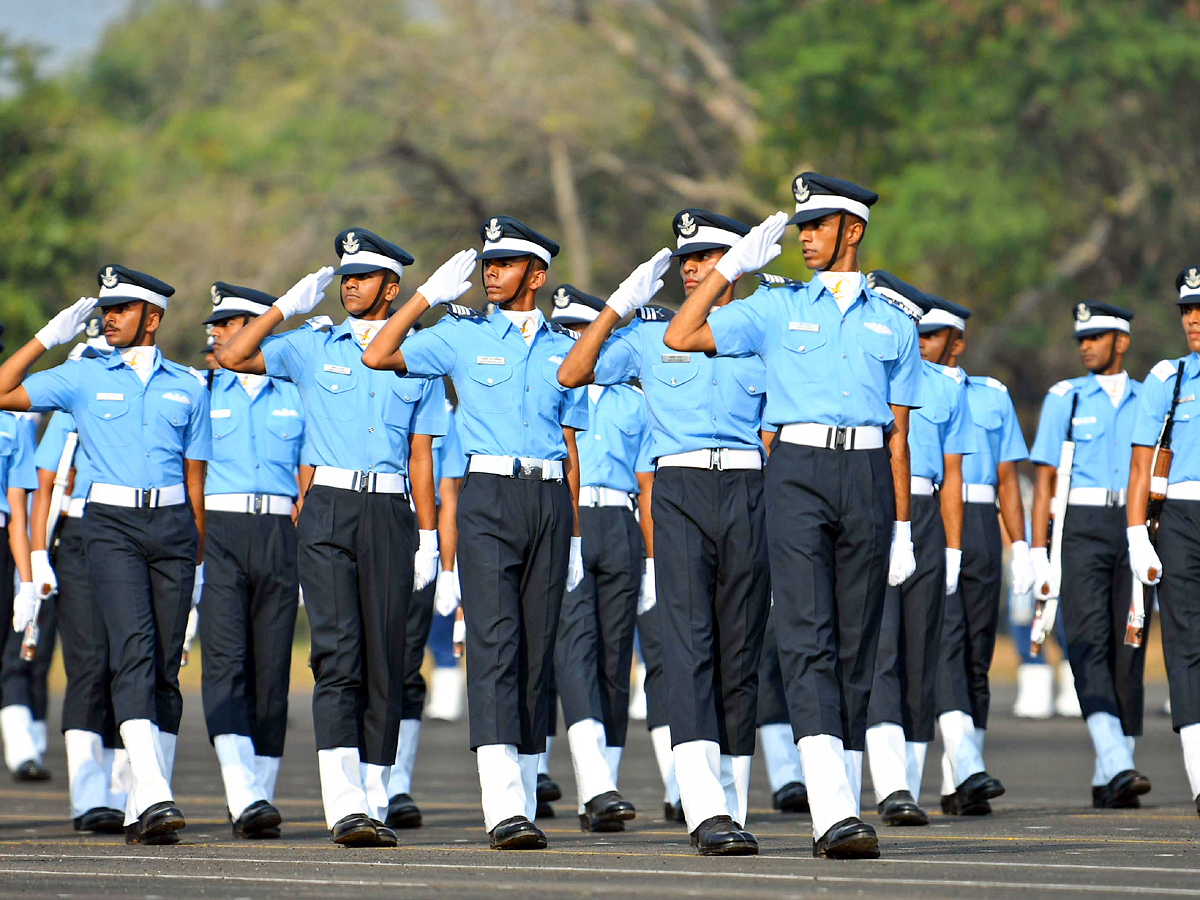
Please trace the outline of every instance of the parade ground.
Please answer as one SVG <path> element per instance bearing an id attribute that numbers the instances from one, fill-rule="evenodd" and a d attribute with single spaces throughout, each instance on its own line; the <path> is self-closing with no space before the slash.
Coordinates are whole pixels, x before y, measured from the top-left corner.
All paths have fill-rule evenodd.
<path id="1" fill-rule="evenodd" d="M 554 748 L 551 770 L 565 791 L 552 820 L 538 820 L 551 841 L 548 851 L 504 853 L 488 850 L 479 807 L 479 785 L 464 723 L 427 722 L 423 729 L 413 794 L 424 812 L 425 827 L 401 833 L 397 850 L 342 849 L 330 843 L 322 817 L 308 693 L 293 692 L 288 744 L 275 800 L 284 817 L 282 840 L 259 842 L 235 841 L 230 835 L 215 756 L 205 736 L 199 694 L 188 692 L 174 779 L 176 797 L 189 822 L 177 847 L 126 847 L 121 837 L 83 836 L 70 828 L 62 740 L 53 739 L 47 761 L 55 779 L 42 785 L 7 784 L 0 789 L 0 896 L 24 898 L 100 897 L 175 898 L 200 897 L 600 897 L 645 898 L 690 896 L 727 898 L 858 897 L 1200 896 L 1200 820 L 1189 797 L 1178 742 L 1161 710 L 1166 684 L 1147 687 L 1146 735 L 1138 743 L 1137 761 L 1155 785 L 1141 810 L 1101 811 L 1089 807 L 1092 749 L 1080 719 L 1016 720 L 1010 716 L 1013 687 L 997 685 L 987 750 L 990 769 L 1009 787 L 990 817 L 948 819 L 937 812 L 939 744 L 931 746 L 922 800 L 932 814 L 929 828 L 884 828 L 865 788 L 864 819 L 880 830 L 881 861 L 842 862 L 812 859 L 809 817 L 774 813 L 760 758 L 755 760 L 748 826 L 760 838 L 761 856 L 701 859 L 690 848 L 683 827 L 662 824 L 661 784 L 646 731 L 632 722 L 620 788 L 639 810 L 625 834 L 587 835 L 578 831 L 570 762 L 565 743 Z"/>

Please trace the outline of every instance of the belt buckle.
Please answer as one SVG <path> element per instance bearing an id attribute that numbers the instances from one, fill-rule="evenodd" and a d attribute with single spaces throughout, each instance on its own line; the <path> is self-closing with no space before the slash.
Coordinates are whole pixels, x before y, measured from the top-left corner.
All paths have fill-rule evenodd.
<path id="1" fill-rule="evenodd" d="M 351 490 L 359 493 L 368 492 L 370 481 L 369 473 L 362 470 L 355 470 L 352 480 Z"/>
<path id="2" fill-rule="evenodd" d="M 252 510 L 253 514 L 260 514 L 264 511 L 263 508 L 264 494 L 257 493 L 252 495 L 253 499 L 252 504 Z"/>
<path id="3" fill-rule="evenodd" d="M 834 429 L 834 439 L 832 449 L 845 449 L 847 444 L 847 434 L 850 428 L 837 426 Z"/>
<path id="4" fill-rule="evenodd" d="M 710 454 L 710 460 L 708 469 L 718 471 L 723 471 L 723 448 L 715 448 L 709 450 Z"/>
<path id="5" fill-rule="evenodd" d="M 543 467 L 541 460 L 536 461 L 536 466 L 531 462 L 527 462 L 518 458 L 514 464 L 518 471 L 517 477 L 525 479 L 531 479 L 536 475 L 539 481 L 542 479 Z"/>
<path id="6" fill-rule="evenodd" d="M 152 506 L 154 498 L 155 489 L 137 489 L 135 499 L 135 508 L 147 508 Z"/>

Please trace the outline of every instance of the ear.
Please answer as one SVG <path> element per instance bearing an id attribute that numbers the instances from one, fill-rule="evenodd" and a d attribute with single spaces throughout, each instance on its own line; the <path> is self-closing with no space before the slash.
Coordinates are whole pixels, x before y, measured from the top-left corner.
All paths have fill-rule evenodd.
<path id="1" fill-rule="evenodd" d="M 1128 334 L 1122 333 L 1117 333 L 1115 340 L 1114 348 L 1117 353 L 1123 354 L 1127 352 L 1130 342 L 1130 338 Z"/>
<path id="2" fill-rule="evenodd" d="M 531 275 L 529 282 L 529 288 L 535 291 L 539 289 L 545 284 L 547 277 L 547 270 L 539 268 Z"/>
<path id="3" fill-rule="evenodd" d="M 384 297 L 389 304 L 397 297 L 400 291 L 400 285 L 399 280 L 388 284 L 384 292 Z"/>
<path id="4" fill-rule="evenodd" d="M 951 348 L 951 355 L 956 357 L 961 355 L 963 352 L 965 347 L 965 343 L 961 335 L 953 340 Z"/>
<path id="5" fill-rule="evenodd" d="M 847 224 L 844 233 L 844 240 L 847 245 L 852 246 L 858 246 L 860 243 L 865 233 L 865 225 L 858 216 L 849 215 L 847 218 Z"/>
<path id="6" fill-rule="evenodd" d="M 145 333 L 152 334 L 157 331 L 161 322 L 163 314 L 163 310 L 155 305 L 149 304 L 149 308 L 147 312 L 144 329 Z"/>

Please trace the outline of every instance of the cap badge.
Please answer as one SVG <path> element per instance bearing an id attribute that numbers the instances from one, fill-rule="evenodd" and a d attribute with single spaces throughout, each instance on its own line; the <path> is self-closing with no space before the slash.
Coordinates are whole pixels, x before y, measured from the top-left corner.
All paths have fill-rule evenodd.
<path id="1" fill-rule="evenodd" d="M 1195 289 L 1200 288 L 1200 273 L 1195 267 L 1191 267 L 1188 271 L 1185 277 L 1185 285 L 1190 289 Z"/>
<path id="2" fill-rule="evenodd" d="M 1091 311 L 1086 303 L 1080 302 L 1075 308 L 1075 317 L 1078 322 L 1087 322 L 1091 317 Z"/>
<path id="3" fill-rule="evenodd" d="M 345 254 L 352 255 L 358 253 L 360 249 L 360 245 L 353 232 L 348 233 L 343 241 L 343 249 Z"/>
<path id="4" fill-rule="evenodd" d="M 503 229 L 496 218 L 492 218 L 487 225 L 485 232 L 485 237 L 488 242 L 496 242 L 502 237 Z"/>
<path id="5" fill-rule="evenodd" d="M 105 270 L 101 280 L 102 286 L 110 289 L 116 287 L 119 282 L 119 278 L 113 271 L 112 267 L 108 266 Z"/>
<path id="6" fill-rule="evenodd" d="M 221 304 L 223 297 L 215 284 L 210 287 L 210 293 L 213 306 L 218 306 Z"/>
<path id="7" fill-rule="evenodd" d="M 555 307 L 559 309 L 565 309 L 570 303 L 570 298 L 565 288 L 563 287 L 559 287 L 554 295 L 553 300 Z"/>
<path id="8" fill-rule="evenodd" d="M 698 229 L 698 225 L 690 213 L 684 212 L 680 217 L 678 225 L 679 235 L 686 238 L 695 235 Z"/>
<path id="9" fill-rule="evenodd" d="M 99 337 L 101 333 L 101 319 L 97 317 L 87 320 L 85 331 L 87 338 L 92 339 Z"/>
<path id="10" fill-rule="evenodd" d="M 805 183 L 802 177 L 797 176 L 793 186 L 793 191 L 796 202 L 801 204 L 807 202 L 811 196 L 811 192 L 809 188 Z"/>
<path id="11" fill-rule="evenodd" d="M 214 323 L 209 323 L 204 326 L 206 335 L 210 340 L 215 326 Z"/>

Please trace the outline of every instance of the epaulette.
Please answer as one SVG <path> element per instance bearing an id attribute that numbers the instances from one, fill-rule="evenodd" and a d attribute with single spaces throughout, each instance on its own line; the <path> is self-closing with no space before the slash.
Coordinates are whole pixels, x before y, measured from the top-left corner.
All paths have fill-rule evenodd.
<path id="1" fill-rule="evenodd" d="M 577 340 L 577 334 L 573 331 L 560 323 L 554 322 L 547 322 L 549 330 L 555 333 L 563 335 L 568 337 L 572 340 Z"/>
<path id="2" fill-rule="evenodd" d="M 981 380 L 987 386 L 1001 391 L 1008 394 L 1008 388 L 1004 383 L 992 377 L 987 377 Z"/>
<path id="3" fill-rule="evenodd" d="M 1070 380 L 1064 380 L 1055 384 L 1049 389 L 1049 393 L 1054 394 L 1060 397 L 1064 397 L 1068 392 L 1072 390 L 1073 386 Z"/>
<path id="4" fill-rule="evenodd" d="M 890 291 L 886 294 L 879 291 L 873 291 L 875 294 L 883 299 L 890 305 L 902 312 L 914 323 L 918 323 L 924 314 L 924 312 L 918 305 L 903 297 Z"/>
<path id="5" fill-rule="evenodd" d="M 83 358 L 93 358 L 102 356 L 101 352 L 85 343 L 79 343 L 74 345 L 68 355 L 68 360 L 77 360 Z"/>
<path id="6" fill-rule="evenodd" d="M 778 275 L 762 272 L 756 273 L 756 276 L 762 285 L 770 288 L 777 287 L 786 287 L 799 288 L 804 286 L 804 282 Z"/>
<path id="7" fill-rule="evenodd" d="M 321 332 L 330 331 L 333 327 L 333 321 L 329 316 L 319 315 L 307 319 L 304 324 L 314 331 Z"/>
<path id="8" fill-rule="evenodd" d="M 961 369 L 957 367 L 942 366 L 941 368 L 942 374 L 959 384 L 961 384 L 963 380 L 963 373 Z"/>
<path id="9" fill-rule="evenodd" d="M 1170 360 L 1164 359 L 1156 364 L 1149 373 L 1161 379 L 1159 380 L 1165 383 L 1176 373 L 1177 366 Z"/>
<path id="10" fill-rule="evenodd" d="M 675 315 L 674 311 L 662 307 L 654 306 L 644 306 L 635 310 L 635 317 L 644 321 L 668 321 Z"/>
<path id="11" fill-rule="evenodd" d="M 482 313 L 467 306 L 453 303 L 446 304 L 447 313 L 457 319 L 480 318 L 485 318 Z"/>
<path id="12" fill-rule="evenodd" d="M 188 369 L 189 373 L 193 375 L 202 386 L 207 385 L 208 379 L 207 372 L 202 372 L 189 365 Z"/>

